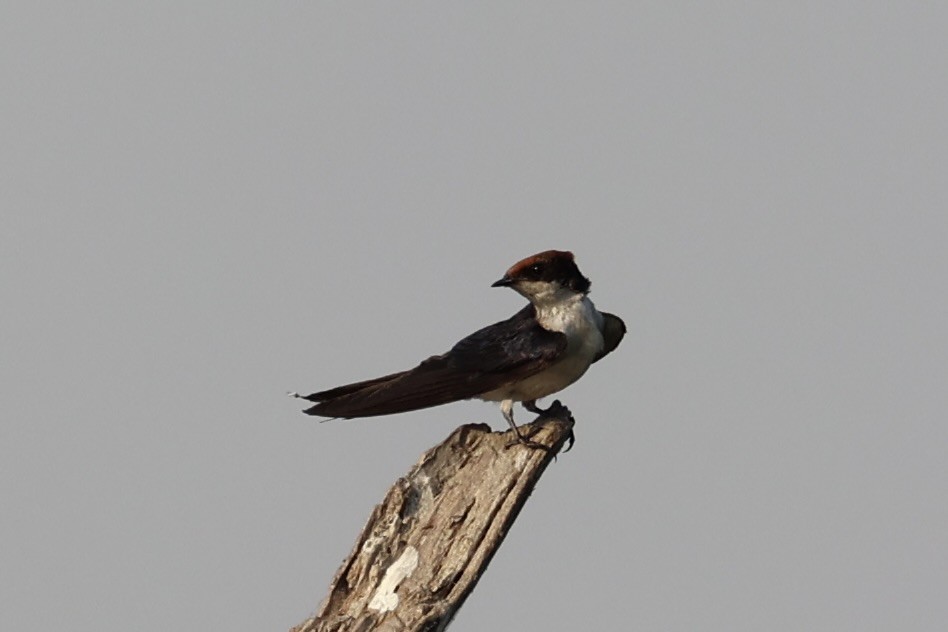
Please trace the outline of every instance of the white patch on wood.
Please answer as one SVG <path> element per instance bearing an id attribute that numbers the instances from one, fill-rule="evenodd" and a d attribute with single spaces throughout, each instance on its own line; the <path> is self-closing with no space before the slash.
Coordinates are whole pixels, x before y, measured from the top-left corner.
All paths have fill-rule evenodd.
<path id="1" fill-rule="evenodd" d="M 408 546 L 397 560 L 388 567 L 382 580 L 379 585 L 368 606 L 369 608 L 383 613 L 394 610 L 400 602 L 396 591 L 401 582 L 412 574 L 418 564 L 418 552 L 414 547 Z"/>

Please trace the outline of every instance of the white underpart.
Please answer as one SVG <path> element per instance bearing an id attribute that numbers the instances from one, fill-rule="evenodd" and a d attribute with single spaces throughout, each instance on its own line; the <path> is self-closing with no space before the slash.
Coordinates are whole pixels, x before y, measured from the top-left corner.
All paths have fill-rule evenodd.
<path id="1" fill-rule="evenodd" d="M 534 287 L 525 287 L 521 293 L 531 299 L 537 309 L 537 321 L 546 329 L 563 333 L 567 338 L 567 348 L 560 360 L 543 371 L 518 382 L 482 394 L 480 398 L 491 401 L 504 401 L 506 409 L 515 401 L 528 401 L 538 399 L 560 391 L 579 379 L 586 371 L 605 346 L 602 332 L 603 318 L 587 296 L 568 291 L 557 286 L 550 288 L 549 284 L 536 283 Z M 506 400 L 510 400 L 511 404 L 506 404 Z"/>
<path id="2" fill-rule="evenodd" d="M 408 546 L 397 560 L 390 565 L 371 600 L 368 607 L 382 613 L 394 610 L 400 601 L 396 591 L 400 583 L 412 574 L 418 564 L 418 551 L 414 547 Z"/>

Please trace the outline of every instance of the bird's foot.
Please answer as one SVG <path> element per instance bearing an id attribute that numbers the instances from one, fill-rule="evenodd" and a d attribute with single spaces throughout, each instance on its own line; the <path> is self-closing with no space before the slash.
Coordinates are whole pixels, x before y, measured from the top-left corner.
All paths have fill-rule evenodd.
<path id="1" fill-rule="evenodd" d="M 561 403 L 560 400 L 554 400 L 547 409 L 540 408 L 536 403 L 536 399 L 522 402 L 525 409 L 541 416 L 546 417 L 569 418 L 571 414 L 568 408 Z"/>
<path id="2" fill-rule="evenodd" d="M 548 452 L 553 448 L 531 440 L 532 436 L 541 428 L 534 423 L 545 418 L 551 418 L 572 421 L 572 415 L 568 408 L 558 400 L 554 400 L 548 408 L 544 409 L 538 407 L 534 399 L 521 402 L 525 409 L 539 415 L 535 422 L 524 428 L 525 432 L 513 422 L 512 414 L 509 409 L 504 414 L 516 437 L 507 444 L 508 448 L 518 444 L 533 448 L 541 449 Z M 571 428 L 567 439 L 568 443 L 564 453 L 570 450 L 575 442 L 575 435 Z"/>
<path id="3" fill-rule="evenodd" d="M 521 402 L 525 409 L 539 415 L 538 420 L 544 418 L 555 418 L 559 419 L 572 420 L 572 415 L 568 408 L 558 400 L 554 400 L 549 407 L 545 409 L 538 407 L 535 399 Z M 568 452 L 573 446 L 575 442 L 575 434 L 571 428 L 567 440 L 567 446 L 562 452 Z M 524 443 L 524 440 L 518 440 L 508 444 L 520 443 Z"/>
<path id="4" fill-rule="evenodd" d="M 550 447 L 538 442 L 532 440 L 531 438 L 539 428 L 531 427 L 526 436 L 518 427 L 515 432 L 515 438 L 510 441 L 505 446 L 509 448 L 519 444 L 534 449 L 539 449 L 547 452 L 552 451 Z"/>

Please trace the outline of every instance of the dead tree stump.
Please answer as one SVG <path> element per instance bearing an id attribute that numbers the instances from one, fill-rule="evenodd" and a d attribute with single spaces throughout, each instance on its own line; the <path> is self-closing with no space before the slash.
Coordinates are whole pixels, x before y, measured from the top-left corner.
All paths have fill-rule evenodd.
<path id="1" fill-rule="evenodd" d="M 568 410 L 556 401 L 549 411 L 521 429 L 535 442 L 548 449 L 517 443 L 512 431 L 494 433 L 484 424 L 465 425 L 455 430 L 443 443 L 427 451 L 406 476 L 395 481 L 382 503 L 375 508 L 354 547 L 332 581 L 329 594 L 314 617 L 293 628 L 290 632 L 432 632 L 444 630 L 475 586 L 548 464 L 572 435 L 573 420 Z"/>

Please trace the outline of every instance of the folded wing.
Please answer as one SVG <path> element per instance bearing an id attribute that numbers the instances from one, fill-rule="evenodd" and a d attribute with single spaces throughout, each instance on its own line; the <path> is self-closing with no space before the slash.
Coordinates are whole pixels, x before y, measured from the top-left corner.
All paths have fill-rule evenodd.
<path id="1" fill-rule="evenodd" d="M 447 353 L 429 358 L 413 369 L 304 396 L 316 404 L 303 412 L 313 415 L 344 418 L 365 417 L 405 412 L 470 398 L 495 389 L 511 381 L 522 379 L 540 371 L 556 361 L 566 348 L 566 337 L 561 333 L 548 331 L 537 324 L 532 306 L 528 306 L 509 319 L 486 327 L 460 341 Z"/>
<path id="2" fill-rule="evenodd" d="M 617 316 L 613 314 L 603 312 L 603 327 L 604 349 L 592 360 L 595 362 L 612 352 L 620 343 L 626 332 L 626 327 L 623 321 Z"/>

